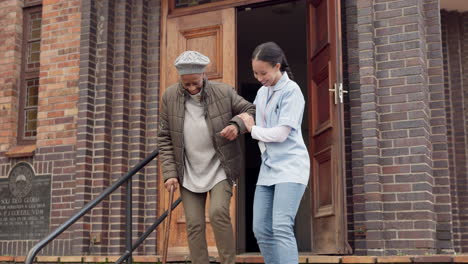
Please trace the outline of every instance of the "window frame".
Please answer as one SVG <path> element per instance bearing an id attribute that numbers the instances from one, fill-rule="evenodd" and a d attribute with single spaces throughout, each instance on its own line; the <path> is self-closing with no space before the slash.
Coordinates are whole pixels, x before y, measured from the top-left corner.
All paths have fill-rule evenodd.
<path id="1" fill-rule="evenodd" d="M 27 71 L 27 63 L 29 51 L 28 48 L 28 43 L 37 41 L 41 42 L 41 36 L 30 40 L 28 34 L 31 23 L 30 14 L 36 12 L 42 12 L 42 1 L 31 0 L 26 2 L 23 8 L 23 16 L 21 52 L 21 68 L 18 95 L 18 114 L 17 137 L 17 145 L 26 145 L 35 144 L 37 137 L 37 131 L 35 136 L 25 137 L 26 121 L 25 115 L 26 111 L 26 102 L 28 98 L 26 85 L 28 80 L 35 78 L 40 78 L 40 61 L 37 68 L 32 71 Z M 42 20 L 41 22 L 41 35 L 42 33 Z M 36 126 L 36 132 L 37 130 L 37 124 Z M 36 107 L 38 107 L 38 102 Z"/>

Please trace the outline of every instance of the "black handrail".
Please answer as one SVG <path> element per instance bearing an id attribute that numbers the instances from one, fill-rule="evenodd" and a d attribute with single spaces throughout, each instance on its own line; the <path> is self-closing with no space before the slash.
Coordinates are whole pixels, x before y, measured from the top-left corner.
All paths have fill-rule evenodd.
<path id="1" fill-rule="evenodd" d="M 93 200 L 89 202 L 79 211 L 46 237 L 31 248 L 25 260 L 25 264 L 32 264 L 37 254 L 48 244 L 54 239 L 61 234 L 84 215 L 96 206 L 100 202 L 126 182 L 128 183 L 127 188 L 131 189 L 131 182 L 129 179 L 149 163 L 159 154 L 159 150 L 157 149 L 142 161 L 136 165 L 126 174 L 107 188 Z M 126 242 L 127 251 L 131 252 L 127 255 L 126 259 L 130 256 L 133 251 L 131 240 L 131 206 L 127 206 L 131 203 L 131 190 L 127 191 L 127 204 L 126 213 L 127 211 L 126 233 L 127 237 Z"/>
<path id="2" fill-rule="evenodd" d="M 140 245 L 144 242 L 144 241 L 156 228 L 167 216 L 169 210 L 166 210 L 151 226 L 147 228 L 147 229 L 133 245 L 131 248 L 131 252 L 130 250 L 126 250 L 124 254 L 114 263 L 116 264 L 121 264 L 121 263 L 129 258 L 134 250 Z M 174 210 L 180 203 L 182 200 L 180 196 L 171 206 L 172 210 Z"/>

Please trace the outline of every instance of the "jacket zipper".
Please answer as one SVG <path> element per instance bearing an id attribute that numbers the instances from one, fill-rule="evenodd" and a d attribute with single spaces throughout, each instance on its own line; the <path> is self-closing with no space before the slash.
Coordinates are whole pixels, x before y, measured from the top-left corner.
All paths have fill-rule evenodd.
<path id="1" fill-rule="evenodd" d="M 185 169 L 185 143 L 183 137 L 182 140 L 182 165 L 183 163 L 181 174 L 181 186 L 183 185 Z M 185 94 L 183 94 L 183 105 L 182 122 L 182 133 L 184 129 L 185 113 L 186 109 L 185 100 Z M 183 133 L 182 134 L 183 136 Z"/>
<path id="2" fill-rule="evenodd" d="M 212 135 L 211 136 L 213 143 L 213 145 L 217 153 L 221 156 L 220 161 L 221 166 L 222 166 L 226 173 L 228 178 L 235 187 L 236 183 L 232 178 L 230 169 L 226 168 L 225 162 L 225 158 L 222 152 L 220 151 L 215 138 L 216 131 L 214 131 L 213 126 L 209 117 L 208 108 L 206 100 L 207 99 L 203 100 L 204 109 L 204 113 L 205 119 L 209 127 L 210 131 L 212 131 Z"/>

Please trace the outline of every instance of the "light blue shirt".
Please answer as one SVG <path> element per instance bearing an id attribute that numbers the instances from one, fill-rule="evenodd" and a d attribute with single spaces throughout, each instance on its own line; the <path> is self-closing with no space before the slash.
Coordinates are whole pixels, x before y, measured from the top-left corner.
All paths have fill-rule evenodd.
<path id="1" fill-rule="evenodd" d="M 305 103 L 304 97 L 297 83 L 289 79 L 285 72 L 275 86 L 270 87 L 262 86 L 257 93 L 254 103 L 256 106 L 256 126 L 269 128 L 279 126 L 288 126 L 293 128 L 284 142 L 264 142 L 265 150 L 261 156 L 262 162 L 258 179 L 257 185 L 264 185 L 268 186 L 280 183 L 291 182 L 307 185 L 309 180 L 310 162 L 309 155 L 301 133 L 301 126 Z"/>

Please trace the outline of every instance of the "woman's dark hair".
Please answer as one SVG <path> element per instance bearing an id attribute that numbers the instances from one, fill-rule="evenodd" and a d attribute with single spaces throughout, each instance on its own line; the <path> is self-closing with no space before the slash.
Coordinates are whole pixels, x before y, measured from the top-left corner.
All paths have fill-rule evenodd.
<path id="1" fill-rule="evenodd" d="M 285 55 L 283 51 L 276 43 L 272 42 L 268 42 L 261 44 L 256 47 L 252 54 L 252 60 L 256 59 L 262 61 L 269 63 L 274 67 L 278 63 L 281 65 L 280 70 L 282 72 L 286 71 L 290 79 L 293 80 L 293 75 L 290 68 Z"/>

